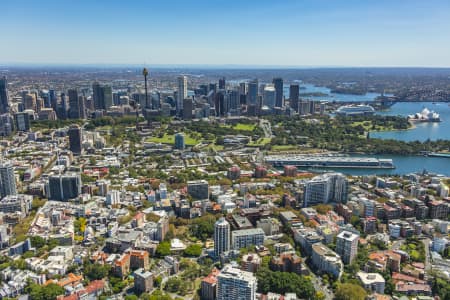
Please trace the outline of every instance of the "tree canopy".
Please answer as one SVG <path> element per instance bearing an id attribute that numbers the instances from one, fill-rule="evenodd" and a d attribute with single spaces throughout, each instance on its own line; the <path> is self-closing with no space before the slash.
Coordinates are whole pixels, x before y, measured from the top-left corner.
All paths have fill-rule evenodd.
<path id="1" fill-rule="evenodd" d="M 263 293 L 272 292 L 283 294 L 291 292 L 296 293 L 298 297 L 308 299 L 314 299 L 316 292 L 310 280 L 306 278 L 295 273 L 287 272 L 275 272 L 270 270 L 266 268 L 262 268 L 257 272 L 258 284 L 258 291 Z"/>
<path id="2" fill-rule="evenodd" d="M 339 284 L 336 290 L 335 295 L 335 299 L 338 300 L 363 300 L 366 298 L 367 294 L 365 290 L 360 286 L 355 284 L 347 283 L 342 283 L 344 284 Z"/>
<path id="3" fill-rule="evenodd" d="M 158 244 L 156 251 L 156 255 L 159 257 L 163 257 L 169 255 L 170 255 L 170 242 L 166 241 L 164 241 Z"/>

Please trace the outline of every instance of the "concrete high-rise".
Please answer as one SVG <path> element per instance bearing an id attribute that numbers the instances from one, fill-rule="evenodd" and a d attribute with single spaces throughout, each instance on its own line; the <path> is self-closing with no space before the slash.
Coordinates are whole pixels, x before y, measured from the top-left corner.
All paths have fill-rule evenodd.
<path id="1" fill-rule="evenodd" d="M 4 162 L 6 163 L 0 163 L 0 194 L 1 198 L 2 198 L 8 195 L 13 195 L 17 194 L 15 177 L 14 174 L 14 169 L 12 165 L 8 162 Z"/>
<path id="2" fill-rule="evenodd" d="M 186 97 L 187 99 L 187 77 L 185 76 L 180 76 L 176 79 L 178 80 L 177 91 L 177 112 L 179 113 L 183 111 L 183 102 Z"/>
<path id="3" fill-rule="evenodd" d="M 5 76 L 2 78 L 0 78 L 0 114 L 7 113 L 9 110 L 9 102 L 7 84 L 7 79 Z"/>
<path id="4" fill-rule="evenodd" d="M 69 149 L 76 155 L 77 155 L 81 154 L 82 150 L 82 129 L 77 125 L 71 125 L 68 131 L 69 141 Z"/>
<path id="5" fill-rule="evenodd" d="M 283 79 L 281 78 L 275 78 L 273 79 L 273 83 L 275 90 L 275 107 L 282 107 L 284 106 L 283 87 Z"/>
<path id="6" fill-rule="evenodd" d="M 328 173 L 326 174 L 320 175 L 313 178 L 306 183 L 304 191 L 304 201 L 303 206 L 307 207 L 318 204 L 333 202 L 344 203 L 347 201 L 348 189 L 348 183 L 347 179 L 344 174 L 336 173 Z"/>
<path id="7" fill-rule="evenodd" d="M 340 255 L 344 264 L 351 264 L 353 260 L 357 255 L 359 235 L 348 231 L 343 231 L 337 235 L 336 244 L 336 253 Z"/>
<path id="8" fill-rule="evenodd" d="M 193 199 L 198 200 L 202 200 L 209 199 L 209 185 L 208 181 L 204 180 L 194 180 L 192 181 L 188 181 L 187 184 L 187 189 L 188 195 L 190 195 Z"/>
<path id="9" fill-rule="evenodd" d="M 214 255 L 217 259 L 223 253 L 230 250 L 230 225 L 227 220 L 223 217 L 216 221 L 214 228 Z"/>
<path id="10" fill-rule="evenodd" d="M 253 273 L 240 270 L 240 269 L 235 268 L 230 265 L 226 265 L 221 271 L 217 278 L 217 300 L 256 300 L 257 279 Z"/>

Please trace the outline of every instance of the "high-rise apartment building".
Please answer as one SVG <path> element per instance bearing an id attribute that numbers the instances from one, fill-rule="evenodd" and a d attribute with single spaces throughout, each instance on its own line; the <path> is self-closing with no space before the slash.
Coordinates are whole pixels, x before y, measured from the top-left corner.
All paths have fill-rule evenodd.
<path id="1" fill-rule="evenodd" d="M 265 234 L 262 228 L 253 228 L 252 229 L 248 229 L 236 230 L 232 232 L 232 245 L 233 249 L 238 250 L 249 247 L 254 245 L 256 246 L 260 246 L 264 244 Z"/>
<path id="2" fill-rule="evenodd" d="M 77 155 L 81 154 L 82 150 L 82 129 L 77 125 L 71 125 L 68 131 L 69 141 L 69 148 L 73 153 Z"/>
<path id="3" fill-rule="evenodd" d="M 176 134 L 175 135 L 175 146 L 174 144 L 175 149 L 181 150 L 185 149 L 185 138 L 183 133 L 178 133 Z"/>
<path id="4" fill-rule="evenodd" d="M 306 183 L 304 191 L 304 201 L 303 206 L 307 207 L 318 204 L 332 202 L 341 202 L 345 203 L 347 199 L 348 187 L 348 183 L 347 179 L 344 174 L 336 173 L 327 173 L 313 178 Z"/>
<path id="5" fill-rule="evenodd" d="M 235 268 L 230 265 L 226 265 L 221 271 L 221 272 L 217 277 L 217 300 L 255 300 L 256 298 L 257 280 L 253 273 L 240 270 L 240 269 Z"/>
<path id="6" fill-rule="evenodd" d="M 72 173 L 74 174 L 62 174 L 49 176 L 48 189 L 48 197 L 50 200 L 67 201 L 74 198 L 78 197 L 81 193 L 81 175 Z"/>
<path id="7" fill-rule="evenodd" d="M 187 184 L 187 191 L 190 196 L 195 199 L 203 200 L 205 199 L 209 199 L 209 183 L 205 180 L 196 180 L 194 181 L 188 181 Z"/>
<path id="8" fill-rule="evenodd" d="M 13 195 L 17 194 L 15 177 L 14 174 L 14 169 L 11 163 L 7 162 L 3 162 L 5 163 L 0 163 L 0 194 L 1 198 L 2 198 L 8 195 Z"/>
<path id="9" fill-rule="evenodd" d="M 357 255 L 359 235 L 348 231 L 343 231 L 337 235 L 336 244 L 336 253 L 340 255 L 344 264 L 351 264 L 353 260 Z"/>
<path id="10" fill-rule="evenodd" d="M 217 221 L 216 222 L 214 228 L 214 255 L 217 259 L 223 253 L 230 250 L 230 225 L 226 219 L 222 217 Z"/>

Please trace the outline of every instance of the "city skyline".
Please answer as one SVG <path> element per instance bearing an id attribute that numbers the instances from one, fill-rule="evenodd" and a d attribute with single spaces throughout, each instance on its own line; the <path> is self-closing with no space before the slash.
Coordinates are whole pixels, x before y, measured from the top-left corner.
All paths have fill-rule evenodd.
<path id="1" fill-rule="evenodd" d="M 54 1 L 19 1 L 3 3 L 4 16 L 0 21 L 0 25 L 5 29 L 0 56 L 0 64 L 110 65 L 131 64 L 181 66 L 240 66 L 295 67 L 358 66 L 437 67 L 450 67 L 450 58 L 447 54 L 450 48 L 450 42 L 442 38 L 449 27 L 450 3 L 435 0 L 426 2 L 418 1 L 379 1 L 372 3 L 352 1 L 341 3 L 330 1 L 309 1 L 276 3 L 271 1 L 253 2 L 223 1 L 186 3 L 181 1 L 171 1 L 153 4 L 139 1 L 127 6 L 119 1 L 110 1 L 107 5 L 85 1 L 73 3 Z"/>

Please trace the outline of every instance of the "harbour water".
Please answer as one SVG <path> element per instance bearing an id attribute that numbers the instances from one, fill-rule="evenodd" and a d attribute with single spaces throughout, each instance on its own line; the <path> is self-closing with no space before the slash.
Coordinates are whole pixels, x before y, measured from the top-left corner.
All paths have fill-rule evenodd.
<path id="1" fill-rule="evenodd" d="M 339 102 L 368 102 L 372 101 L 381 94 L 377 93 L 367 93 L 364 95 L 342 94 L 338 93 L 332 93 L 329 88 L 316 86 L 312 84 L 304 83 L 300 83 L 300 94 L 311 93 L 321 93 L 329 96 L 308 96 L 303 98 L 318 100 L 324 100 L 332 102 L 334 101 Z M 289 85 L 284 85 L 283 90 L 285 98 L 289 98 Z"/>
<path id="2" fill-rule="evenodd" d="M 444 139 L 445 140 L 450 140 L 450 107 L 448 103 L 435 103 L 431 102 L 400 102 L 395 104 L 387 110 L 376 113 L 384 115 L 392 115 L 407 116 L 421 111 L 425 107 L 440 114 L 441 122 L 437 123 L 416 123 L 414 128 L 407 130 L 399 131 L 371 132 L 370 135 L 373 138 L 392 139 L 406 141 L 420 141 Z M 382 175 L 386 174 L 391 175 L 397 175 L 426 171 L 450 176 L 450 158 L 441 157 L 408 156 L 392 155 L 378 155 L 377 158 L 388 158 L 393 159 L 396 169 L 332 169 L 336 171 L 351 175 L 358 175 L 375 174 Z M 309 84 L 300 83 L 300 86 L 305 87 L 299 93 L 319 93 L 328 94 L 328 96 L 312 96 L 307 98 L 318 100 L 350 102 L 365 102 L 369 104 L 380 94 L 374 93 L 368 93 L 364 95 L 355 95 L 331 93 L 329 88 L 323 87 L 319 87 Z M 285 97 L 289 97 L 289 86 L 285 84 L 284 91 Z M 374 155 L 365 155 L 372 157 Z"/>
<path id="3" fill-rule="evenodd" d="M 433 110 L 440 114 L 441 122 L 435 123 L 415 123 L 415 127 L 409 130 L 380 132 L 370 132 L 370 137 L 375 138 L 392 139 L 406 141 L 426 141 L 427 139 L 434 140 L 442 139 L 445 140 L 450 140 L 450 108 L 449 103 L 444 103 L 422 102 L 418 103 L 414 102 L 401 102 L 395 104 L 388 110 L 378 113 L 384 115 L 394 115 L 407 116 L 421 111 L 425 107 L 431 110 Z"/>
<path id="4" fill-rule="evenodd" d="M 409 156 L 391 155 L 363 155 L 365 157 L 388 158 L 392 159 L 396 168 L 394 169 L 359 169 L 337 168 L 333 168 L 332 171 L 335 171 L 350 175 L 370 175 L 374 174 L 379 175 L 400 175 L 425 171 L 450 176 L 450 158 L 440 157 Z M 323 171 L 331 171 L 331 169 L 323 169 Z M 360 155 L 354 155 L 357 156 L 362 156 Z"/>

